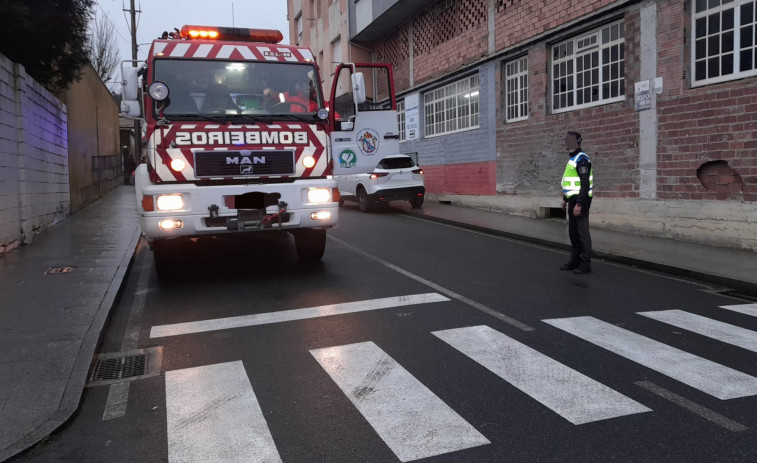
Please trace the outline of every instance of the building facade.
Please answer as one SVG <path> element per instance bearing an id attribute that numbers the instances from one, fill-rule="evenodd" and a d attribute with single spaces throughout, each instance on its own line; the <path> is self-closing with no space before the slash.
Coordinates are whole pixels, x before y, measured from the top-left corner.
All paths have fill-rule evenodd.
<path id="1" fill-rule="evenodd" d="M 593 224 L 639 233 L 757 251 L 757 31 L 757 2 L 750 0 L 290 0 L 290 21 L 316 10 L 341 12 L 338 22 L 329 21 L 329 32 L 316 32 L 303 20 L 302 44 L 323 49 L 320 38 L 332 39 L 336 29 L 347 61 L 355 55 L 393 64 L 403 152 L 417 152 L 426 173 L 427 190 L 440 200 L 529 216 L 548 216 L 560 202 L 560 179 L 567 157 L 563 142 L 568 129 L 582 132 L 584 150 L 591 156 L 595 172 L 595 199 L 592 208 Z M 292 37 L 298 37 L 298 24 L 294 20 Z"/>

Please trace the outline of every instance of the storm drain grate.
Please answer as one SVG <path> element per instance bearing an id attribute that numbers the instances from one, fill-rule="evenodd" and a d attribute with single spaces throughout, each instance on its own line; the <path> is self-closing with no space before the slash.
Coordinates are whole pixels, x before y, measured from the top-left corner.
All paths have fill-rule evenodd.
<path id="1" fill-rule="evenodd" d="M 88 379 L 87 387 L 95 387 L 147 378 L 159 375 L 162 369 L 163 346 L 139 349 L 122 352 L 105 353 L 98 356 Z"/>
<path id="2" fill-rule="evenodd" d="M 44 273 L 45 275 L 52 274 L 70 273 L 74 271 L 74 267 L 70 266 L 61 266 L 59 267 L 52 267 L 50 268 Z"/>
<path id="3" fill-rule="evenodd" d="M 135 355 L 125 357 L 105 359 L 99 360 L 96 366 L 93 381 L 105 381 L 139 376 L 145 374 L 146 366 L 147 362 L 146 355 Z"/>
<path id="4" fill-rule="evenodd" d="M 745 293 L 740 291 L 734 290 L 727 290 L 723 291 L 718 291 L 717 294 L 740 299 L 753 302 L 757 302 L 757 296 Z"/>

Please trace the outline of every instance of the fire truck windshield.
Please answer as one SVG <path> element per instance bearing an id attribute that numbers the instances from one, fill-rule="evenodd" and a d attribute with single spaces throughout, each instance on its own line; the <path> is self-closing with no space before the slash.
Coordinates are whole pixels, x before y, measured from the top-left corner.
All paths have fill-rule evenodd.
<path id="1" fill-rule="evenodd" d="M 205 118 L 212 115 L 254 115 L 263 117 L 288 116 L 306 116 L 311 119 L 317 111 L 324 106 L 314 65 L 303 63 L 281 63 L 202 60 L 180 60 L 160 59 L 154 61 L 153 80 L 165 83 L 169 90 L 169 97 L 161 102 L 154 102 L 153 114 L 175 119 Z"/>

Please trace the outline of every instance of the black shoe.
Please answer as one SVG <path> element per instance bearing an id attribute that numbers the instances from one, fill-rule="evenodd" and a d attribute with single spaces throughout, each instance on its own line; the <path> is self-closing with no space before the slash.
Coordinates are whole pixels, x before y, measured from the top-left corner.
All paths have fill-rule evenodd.
<path id="1" fill-rule="evenodd" d="M 579 264 L 568 261 L 570 262 L 568 262 L 564 264 L 559 267 L 560 270 L 574 270 L 578 268 L 579 266 Z"/>
<path id="2" fill-rule="evenodd" d="M 576 274 L 586 274 L 591 272 L 591 270 L 590 266 L 586 265 L 581 265 L 572 271 Z"/>

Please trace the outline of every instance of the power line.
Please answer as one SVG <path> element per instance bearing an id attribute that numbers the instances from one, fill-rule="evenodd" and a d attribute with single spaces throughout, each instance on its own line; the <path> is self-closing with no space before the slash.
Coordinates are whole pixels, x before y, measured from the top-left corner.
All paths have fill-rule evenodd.
<path id="1" fill-rule="evenodd" d="M 123 40 L 128 42 L 130 39 L 127 38 L 122 35 L 118 30 L 116 25 L 112 22 L 107 13 L 101 5 L 100 6 L 99 0 L 95 0 L 95 3 L 103 14 L 106 20 L 112 27 L 116 34 Z"/>

